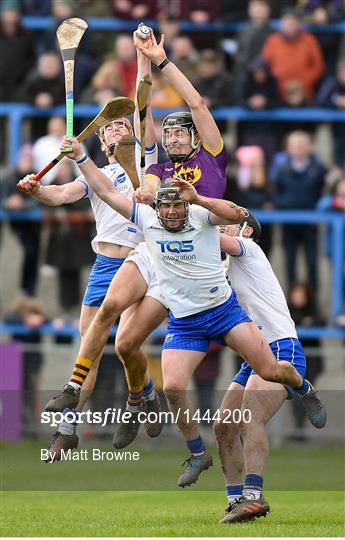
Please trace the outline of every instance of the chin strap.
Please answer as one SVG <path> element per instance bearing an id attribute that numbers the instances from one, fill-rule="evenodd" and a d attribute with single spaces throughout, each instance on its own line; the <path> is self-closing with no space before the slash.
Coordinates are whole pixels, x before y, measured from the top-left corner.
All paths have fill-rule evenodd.
<path id="1" fill-rule="evenodd" d="M 187 155 L 183 155 L 175 156 L 175 158 L 172 154 L 168 154 L 168 157 L 175 163 L 177 163 L 185 161 L 191 157 L 198 149 L 197 147 L 196 149 L 192 149 L 190 153 Z"/>

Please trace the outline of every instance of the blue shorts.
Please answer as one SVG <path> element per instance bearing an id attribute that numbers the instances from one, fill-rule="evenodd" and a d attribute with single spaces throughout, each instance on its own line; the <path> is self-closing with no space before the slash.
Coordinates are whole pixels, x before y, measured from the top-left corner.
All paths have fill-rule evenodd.
<path id="1" fill-rule="evenodd" d="M 216 340 L 225 345 L 223 337 L 229 330 L 238 325 L 245 322 L 251 322 L 251 320 L 238 302 L 234 290 L 227 301 L 218 306 L 187 317 L 175 318 L 171 312 L 169 314 L 168 329 L 168 333 L 163 344 L 163 349 L 175 349 L 208 352 L 210 340 Z"/>
<path id="2" fill-rule="evenodd" d="M 125 260 L 124 258 L 114 258 L 99 254 L 97 254 L 95 262 L 90 273 L 82 304 L 96 307 L 100 307 L 105 297 L 109 286 L 114 276 Z"/>
<path id="3" fill-rule="evenodd" d="M 277 360 L 286 360 L 293 364 L 300 375 L 304 378 L 306 370 L 306 357 L 302 346 L 299 340 L 295 338 L 287 338 L 279 340 L 270 343 L 270 347 L 274 355 Z M 245 360 L 242 364 L 240 369 L 233 380 L 245 387 L 250 376 L 251 375 L 256 373 Z M 296 392 L 292 387 L 284 385 L 288 392 L 288 399 L 292 399 Z"/>

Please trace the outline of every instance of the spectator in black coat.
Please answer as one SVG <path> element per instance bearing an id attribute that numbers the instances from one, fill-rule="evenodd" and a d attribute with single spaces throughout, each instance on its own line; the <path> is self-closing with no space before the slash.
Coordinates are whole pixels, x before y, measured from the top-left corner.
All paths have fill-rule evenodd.
<path id="1" fill-rule="evenodd" d="M 229 106 L 233 104 L 232 89 L 232 81 L 231 77 L 224 69 L 220 55 L 214 51 L 206 48 L 200 55 L 200 58 L 197 67 L 198 76 L 195 82 L 195 86 L 197 90 L 204 99 L 208 108 L 212 108 L 224 106 Z M 222 132 L 226 131 L 226 121 L 217 121 L 218 126 Z"/>
<path id="2" fill-rule="evenodd" d="M 313 142 L 310 134 L 300 131 L 294 131 L 287 137 L 287 151 L 277 155 L 271 170 L 271 179 L 273 183 L 275 208 L 289 210 L 311 210 L 315 208 L 320 197 L 325 183 L 326 169 L 319 157 L 313 150 Z M 317 234 L 317 226 L 312 224 L 295 225 L 285 224 L 283 228 L 283 245 L 285 250 L 288 281 L 290 285 L 296 278 L 296 259 L 298 246 L 302 245 L 305 251 L 308 273 L 308 281 L 315 290 L 317 286 L 317 253 L 318 249 Z"/>
<path id="3" fill-rule="evenodd" d="M 273 109 L 279 105 L 279 92 L 276 78 L 271 73 L 269 67 L 265 60 L 258 55 L 249 65 L 244 83 L 242 105 L 254 111 Z M 240 144 L 246 146 L 257 145 L 263 148 L 265 153 L 266 162 L 270 165 L 273 155 L 278 151 L 278 128 L 276 122 L 264 121 L 251 121 L 239 123 L 239 136 Z"/>
<path id="4" fill-rule="evenodd" d="M 10 221 L 10 226 L 12 230 L 17 237 L 23 248 L 24 253 L 21 271 L 21 278 L 20 286 L 23 293 L 30 296 L 34 295 L 36 287 L 38 271 L 38 261 L 42 223 L 35 221 L 23 220 L 21 221 Z M 5 209 L 19 212 L 23 212 L 41 206 L 36 200 L 20 192 L 16 187 L 17 182 L 27 174 L 31 173 L 34 169 L 32 150 L 31 145 L 24 145 L 19 152 L 18 163 L 16 167 L 5 170 L 2 175 L 3 197 L 3 204 Z"/>
<path id="5" fill-rule="evenodd" d="M 1 3 L 0 24 L 0 102 L 11 102 L 16 100 L 15 96 L 18 86 L 20 86 L 34 64 L 35 55 L 34 46 L 34 36 L 22 26 L 19 12 L 15 7 L 11 7 L 3 1 Z M 7 120 L 4 118 L 0 118 L 0 162 L 6 161 L 6 142 L 8 137 L 7 130 Z"/>
<path id="6" fill-rule="evenodd" d="M 19 12 L 14 8 L 6 8 L 5 1 L 1 10 L 0 19 L 0 101 L 7 102 L 16 101 L 16 92 L 18 88 L 24 81 L 34 64 L 35 59 L 34 38 L 33 34 L 22 26 Z"/>
<path id="7" fill-rule="evenodd" d="M 17 100 L 32 104 L 41 109 L 45 109 L 65 102 L 65 96 L 64 77 L 62 71 L 62 63 L 59 55 L 53 51 L 47 51 L 38 58 L 37 70 L 32 71 L 17 92 Z M 36 118 L 32 120 L 32 131 L 31 135 L 33 140 L 46 134 L 47 126 L 47 118 Z"/>
<path id="8" fill-rule="evenodd" d="M 327 78 L 320 89 L 317 99 L 317 105 L 324 107 L 328 107 L 337 109 L 345 114 L 345 60 L 338 64 L 336 76 Z M 332 123 L 334 160 L 334 163 L 345 170 L 345 120 Z"/>
<path id="9" fill-rule="evenodd" d="M 83 267 L 92 264 L 95 257 L 91 247 L 91 240 L 95 233 L 93 214 L 89 207 L 87 199 L 82 199 L 74 203 L 46 209 L 46 221 L 49 225 L 49 232 L 46 261 L 47 265 L 56 267 L 58 271 L 58 286 L 59 302 L 66 315 L 70 315 L 73 309 L 79 308 L 81 301 L 81 283 Z M 73 181 L 74 174 L 72 160 L 62 160 L 54 184 L 61 185 Z"/>
<path id="10" fill-rule="evenodd" d="M 248 8 L 248 13 L 250 21 L 240 30 L 236 37 L 238 49 L 235 59 L 235 65 L 234 78 L 236 86 L 235 90 L 237 103 L 241 103 L 244 80 L 247 68 L 250 63 L 258 54 L 262 48 L 266 40 L 274 31 L 269 22 L 270 14 L 270 4 L 265 0 L 250 0 Z"/>

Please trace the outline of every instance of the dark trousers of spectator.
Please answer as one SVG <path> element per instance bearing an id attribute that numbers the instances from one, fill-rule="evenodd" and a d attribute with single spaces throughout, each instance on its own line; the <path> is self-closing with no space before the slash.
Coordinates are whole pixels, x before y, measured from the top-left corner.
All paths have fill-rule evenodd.
<path id="1" fill-rule="evenodd" d="M 24 257 L 21 276 L 21 287 L 25 293 L 30 296 L 34 296 L 36 287 L 38 271 L 38 262 L 40 242 L 40 238 L 41 224 L 34 222 L 11 222 L 11 227 L 13 231 L 17 236 L 24 249 Z"/>
<path id="2" fill-rule="evenodd" d="M 345 169 L 345 140 L 344 136 L 334 136 L 333 142 L 334 156 L 334 161 L 335 165 L 344 169 Z"/>
<path id="3" fill-rule="evenodd" d="M 59 301 L 62 308 L 67 310 L 74 307 L 79 306 L 81 302 L 80 295 L 80 288 L 81 274 L 79 269 L 74 269 L 72 270 L 59 268 Z"/>
<path id="4" fill-rule="evenodd" d="M 298 247 L 301 245 L 304 249 L 308 271 L 308 281 L 311 287 L 315 290 L 317 285 L 317 232 L 318 234 L 317 226 L 300 224 L 298 225 L 283 225 L 283 246 L 285 251 L 287 274 L 289 284 L 296 280 L 296 260 Z"/>

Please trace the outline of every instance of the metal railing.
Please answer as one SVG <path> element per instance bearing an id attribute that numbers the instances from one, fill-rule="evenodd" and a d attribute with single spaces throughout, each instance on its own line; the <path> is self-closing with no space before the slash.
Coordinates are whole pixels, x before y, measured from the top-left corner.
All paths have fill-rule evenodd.
<path id="1" fill-rule="evenodd" d="M 333 247 L 331 260 L 332 264 L 331 303 L 331 320 L 333 321 L 340 314 L 343 307 L 342 303 L 344 294 L 344 272 L 345 250 L 345 213 L 336 213 L 321 211 L 305 210 L 307 211 L 295 211 L 279 210 L 271 211 L 255 210 L 256 215 L 262 223 L 273 224 L 327 224 L 330 228 L 330 241 Z M 36 221 L 41 221 L 43 217 L 43 208 L 36 208 L 32 210 L 23 212 L 11 212 L 0 209 L 0 221 L 7 220 Z"/>
<path id="2" fill-rule="evenodd" d="M 220 21 L 197 24 L 187 20 L 180 20 L 180 26 L 181 30 L 187 32 L 201 32 L 205 31 L 224 32 L 236 32 L 248 23 L 248 21 L 234 22 L 224 22 Z M 105 31 L 131 31 L 136 30 L 139 20 L 127 21 L 113 17 L 86 17 L 90 30 Z M 56 19 L 50 16 L 22 16 L 22 25 L 31 30 L 45 30 L 56 25 Z M 345 21 L 340 21 L 329 24 L 303 24 L 304 28 L 309 31 L 315 33 L 345 33 Z M 157 20 L 145 20 L 145 24 L 156 30 L 159 28 Z M 270 21 L 273 28 L 277 30 L 281 29 L 281 20 L 274 19 Z"/>
<path id="3" fill-rule="evenodd" d="M 272 121 L 276 122 L 280 121 L 289 122 L 299 121 L 322 122 L 344 122 L 344 112 L 340 110 L 328 109 L 312 107 L 310 108 L 279 108 L 271 110 L 252 111 L 242 107 L 222 107 L 212 110 L 213 117 L 217 120 L 260 121 Z M 22 135 L 23 131 L 22 127 L 24 119 L 30 117 L 49 117 L 55 115 L 65 116 L 65 105 L 60 105 L 52 108 L 42 109 L 38 109 L 34 106 L 22 103 L 8 103 L 0 102 L 0 116 L 8 118 L 8 161 L 13 167 L 16 163 L 19 149 L 22 143 Z M 74 108 L 74 114 L 75 118 L 92 118 L 96 116 L 101 109 L 96 105 L 89 105 L 77 104 Z M 176 111 L 178 109 L 154 109 L 153 112 L 154 117 L 159 118 Z"/>

